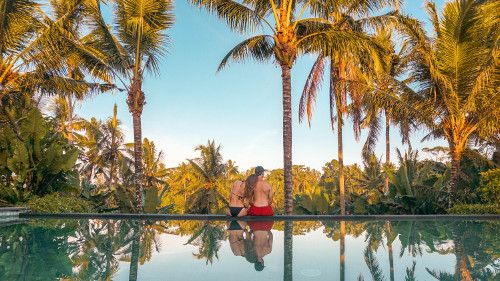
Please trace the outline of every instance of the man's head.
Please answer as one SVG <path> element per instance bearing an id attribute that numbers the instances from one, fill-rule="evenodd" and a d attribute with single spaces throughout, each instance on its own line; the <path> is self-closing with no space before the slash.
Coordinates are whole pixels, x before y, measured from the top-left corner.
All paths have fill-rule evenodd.
<path id="1" fill-rule="evenodd" d="M 255 270 L 257 271 L 261 271 L 263 270 L 265 266 L 264 267 L 264 262 L 263 260 L 261 261 L 256 261 L 254 265 Z"/>
<path id="2" fill-rule="evenodd" d="M 261 166 L 257 166 L 255 169 L 255 175 L 259 176 L 263 176 L 264 168 Z"/>

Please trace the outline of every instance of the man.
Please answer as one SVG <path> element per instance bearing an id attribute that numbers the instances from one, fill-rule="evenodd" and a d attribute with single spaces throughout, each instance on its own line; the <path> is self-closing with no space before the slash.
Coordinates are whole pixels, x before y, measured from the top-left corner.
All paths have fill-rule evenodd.
<path id="1" fill-rule="evenodd" d="M 256 185 L 253 191 L 252 198 L 250 198 L 250 202 L 251 206 L 248 212 L 248 215 L 255 216 L 271 216 L 275 214 L 271 206 L 273 200 L 273 195 L 272 186 L 268 183 L 263 180 L 264 174 L 264 168 L 261 166 L 257 166 L 255 169 L 255 174 L 258 178 Z"/>
<path id="2" fill-rule="evenodd" d="M 252 221 L 247 223 L 249 224 L 251 230 L 250 234 L 253 243 L 255 255 L 255 260 L 253 261 L 255 270 L 258 271 L 262 271 L 264 268 L 264 262 L 263 257 L 271 253 L 272 251 L 273 239 L 273 235 L 271 231 L 274 221 Z"/>

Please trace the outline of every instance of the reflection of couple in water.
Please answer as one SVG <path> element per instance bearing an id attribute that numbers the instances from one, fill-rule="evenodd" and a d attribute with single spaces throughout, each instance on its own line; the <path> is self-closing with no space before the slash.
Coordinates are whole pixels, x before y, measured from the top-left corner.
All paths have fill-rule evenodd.
<path id="1" fill-rule="evenodd" d="M 229 233 L 229 241 L 231 249 L 236 256 L 244 256 L 249 262 L 253 263 L 257 271 L 262 271 L 264 267 L 264 262 L 263 257 L 272 251 L 273 236 L 271 230 L 273 225 L 273 221 L 228 221 L 227 226 Z M 237 180 L 233 185 L 230 194 L 230 202 L 226 215 L 234 217 L 240 217 L 248 215 L 253 216 L 273 216 L 274 212 L 271 206 L 273 199 L 273 193 L 271 185 L 263 180 L 264 174 L 264 168 L 258 165 L 255 169 L 255 174 L 250 175 L 244 182 Z M 250 232 L 246 229 L 247 223 L 250 228 Z"/>
<path id="2" fill-rule="evenodd" d="M 232 186 L 230 194 L 229 206 L 226 212 L 227 216 L 238 217 L 247 215 L 256 216 L 271 216 L 275 214 L 271 206 L 273 199 L 273 192 L 270 184 L 263 180 L 264 174 L 264 169 L 261 165 L 255 168 L 255 174 L 250 175 L 244 182 L 237 180 Z"/>
<path id="3" fill-rule="evenodd" d="M 273 236 L 271 231 L 274 221 L 251 221 L 247 222 L 243 221 L 228 221 L 227 226 L 229 234 L 229 241 L 231 249 L 235 256 L 242 256 L 246 258 L 246 260 L 254 264 L 255 270 L 260 271 L 264 270 L 264 262 L 263 257 L 272 252 Z M 250 233 L 246 228 L 247 223 L 250 228 Z"/>

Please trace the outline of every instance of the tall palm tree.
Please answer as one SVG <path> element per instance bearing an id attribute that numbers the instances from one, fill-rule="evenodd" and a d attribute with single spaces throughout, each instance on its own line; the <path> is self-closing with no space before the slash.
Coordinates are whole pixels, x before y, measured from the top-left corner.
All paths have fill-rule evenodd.
<path id="1" fill-rule="evenodd" d="M 294 222 L 292 221 L 285 221 L 284 224 L 284 281 L 292 281 L 293 279 L 293 234 Z"/>
<path id="2" fill-rule="evenodd" d="M 339 272 L 340 274 L 340 279 L 338 280 L 345 281 L 345 221 L 340 221 L 340 268 Z"/>
<path id="3" fill-rule="evenodd" d="M 499 27 L 500 17 L 491 9 L 498 8 L 498 1 L 455 0 L 446 3 L 441 15 L 438 15 L 434 2 L 427 3 L 427 11 L 434 29 L 432 37 L 427 36 L 422 26 L 416 22 L 402 24 L 402 30 L 414 49 L 415 55 L 411 74 L 418 86 L 418 91 L 413 91 L 407 87 L 406 89 L 409 94 L 408 100 L 423 112 L 422 120 L 431 132 L 423 139 L 436 138 L 445 138 L 449 145 L 452 169 L 451 183 L 449 187 L 449 200 L 452 205 L 456 200 L 459 181 L 460 161 L 462 153 L 467 146 L 468 138 L 477 131 L 485 135 L 492 134 L 498 126 L 498 117 L 500 113 L 500 98 L 498 87 L 500 81 L 499 60 L 498 62 L 500 36 Z"/>
<path id="4" fill-rule="evenodd" d="M 123 146 L 124 142 L 124 135 L 120 128 L 121 122 L 117 117 L 117 107 L 115 103 L 113 114 L 106 122 L 92 118 L 90 121 L 82 120 L 78 122 L 77 127 L 82 129 L 85 133 L 82 135 L 75 135 L 79 145 L 85 149 L 84 158 L 84 165 L 80 171 L 86 175 L 89 182 L 93 179 L 96 174 L 103 174 L 106 179 L 106 183 L 109 188 L 118 183 L 118 164 L 121 160 L 126 159 Z"/>
<path id="5" fill-rule="evenodd" d="M 215 14 L 229 25 L 231 29 L 241 33 L 251 33 L 262 28 L 268 29 L 269 33 L 251 37 L 236 45 L 223 59 L 218 69 L 220 71 L 226 66 L 229 60 L 241 62 L 250 57 L 260 62 L 267 62 L 273 60 L 280 66 L 282 74 L 283 124 L 284 177 L 285 214 L 292 214 L 293 197 L 292 178 L 292 128 L 291 105 L 291 69 L 298 56 L 306 50 L 317 50 L 328 40 L 333 41 L 348 48 L 355 48 L 355 43 L 348 35 L 332 36 L 338 32 L 334 30 L 326 30 L 320 22 L 313 18 L 302 18 L 307 12 L 311 13 L 320 7 L 322 2 L 317 0 L 303 1 L 246 0 L 241 3 L 233 0 L 190 0 L 190 2 Z"/>
<path id="6" fill-rule="evenodd" d="M 366 83 L 363 73 L 373 72 L 374 66 L 380 65 L 380 60 L 383 49 L 369 36 L 362 29 L 368 26 L 373 27 L 389 21 L 391 13 L 387 15 L 373 17 L 371 15 L 388 7 L 399 7 L 401 1 L 397 0 L 389 1 L 345 1 L 341 0 L 332 5 L 324 4 L 314 13 L 323 19 L 328 29 L 334 30 L 345 36 L 354 37 L 357 44 L 351 46 L 337 45 L 335 41 L 330 42 L 318 53 L 318 57 L 311 70 L 301 97 L 299 112 L 299 122 L 306 114 L 310 125 L 317 93 L 321 87 L 326 66 L 329 62 L 330 67 L 329 71 L 330 83 L 329 92 L 331 125 L 334 131 L 334 123 L 337 123 L 338 156 L 339 164 L 339 181 L 341 214 L 345 214 L 344 168 L 343 161 L 343 126 L 345 117 L 348 112 L 348 97 L 352 102 L 350 112 L 353 118 L 353 126 L 356 138 L 359 138 L 361 121 L 361 101 L 366 89 L 361 85 Z"/>
<path id="7" fill-rule="evenodd" d="M 390 166 L 390 131 L 391 121 L 399 127 L 402 138 L 402 143 L 411 146 L 409 135 L 415 128 L 414 119 L 408 118 L 406 114 L 402 116 L 398 116 L 397 111 L 391 114 L 391 107 L 382 108 L 373 103 L 371 97 L 367 96 L 365 108 L 366 112 L 366 117 L 362 125 L 369 128 L 367 139 L 363 147 L 363 154 L 367 156 L 373 153 L 377 141 L 382 127 L 384 127 L 384 122 L 380 116 L 383 111 L 385 119 L 385 161 L 386 166 Z M 388 51 L 382 64 L 381 73 L 374 76 L 371 87 L 374 87 L 378 91 L 383 92 L 396 98 L 399 97 L 400 88 L 391 81 L 405 73 L 407 69 L 410 49 L 405 42 L 400 48 L 400 52 L 396 53 L 393 39 L 392 30 L 389 30 L 385 27 L 380 27 L 376 29 L 376 38 Z M 385 173 L 384 186 L 384 192 L 388 192 L 389 178 Z"/>
<path id="8" fill-rule="evenodd" d="M 92 17 L 94 40 L 93 51 L 101 55 L 102 59 L 111 67 L 122 83 L 128 93 L 127 103 L 133 116 L 134 138 L 134 179 L 136 200 L 135 211 L 140 213 L 143 209 L 142 202 L 142 183 L 143 179 L 142 156 L 143 152 L 141 118 L 143 107 L 145 103 L 145 95 L 142 89 L 142 83 L 146 73 L 159 75 L 159 59 L 165 55 L 170 40 L 165 31 L 173 26 L 174 18 L 173 11 L 173 2 L 169 0 L 150 1 L 130 0 L 121 0 L 115 1 L 115 7 L 114 11 L 116 36 L 112 34 L 102 16 L 99 1 L 94 0 Z"/>

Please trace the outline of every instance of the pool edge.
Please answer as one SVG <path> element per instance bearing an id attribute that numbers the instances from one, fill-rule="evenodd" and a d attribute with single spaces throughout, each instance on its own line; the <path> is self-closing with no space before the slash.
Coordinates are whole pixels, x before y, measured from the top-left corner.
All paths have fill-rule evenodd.
<path id="1" fill-rule="evenodd" d="M 456 220 L 500 220 L 500 215 L 278 215 L 267 217 L 257 217 L 253 216 L 239 217 L 229 217 L 225 215 L 210 215 L 188 214 L 178 215 L 180 214 L 135 214 L 129 213 L 125 214 L 107 213 L 21 213 L 18 218 L 35 218 L 58 219 L 66 218 L 79 219 L 124 219 L 147 220 L 203 220 L 224 221 L 231 220 L 262 221 L 270 220 L 279 221 L 360 221 L 381 220 L 385 221 L 390 220 Z"/>

